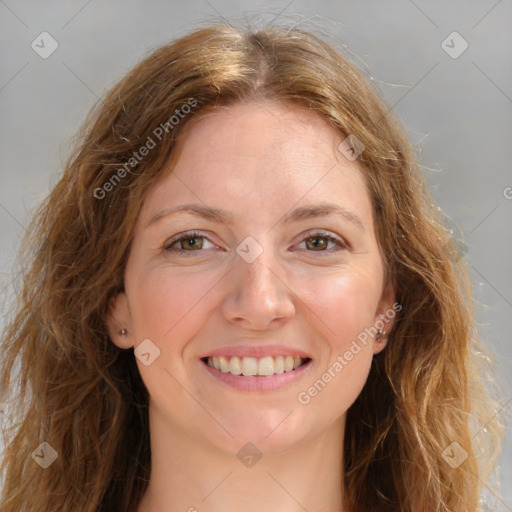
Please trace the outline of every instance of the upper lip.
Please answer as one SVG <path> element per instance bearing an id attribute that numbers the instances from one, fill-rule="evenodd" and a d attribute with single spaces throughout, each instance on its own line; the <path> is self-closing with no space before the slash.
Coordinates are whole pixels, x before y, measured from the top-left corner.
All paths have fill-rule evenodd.
<path id="1" fill-rule="evenodd" d="M 276 357 L 279 356 L 290 356 L 294 357 L 297 356 L 303 359 L 311 358 L 307 353 L 301 350 L 287 346 L 274 344 L 272 345 L 244 345 L 228 346 L 212 349 L 200 356 L 200 359 L 217 356 L 238 357 L 249 357 L 260 358 L 268 356 Z"/>

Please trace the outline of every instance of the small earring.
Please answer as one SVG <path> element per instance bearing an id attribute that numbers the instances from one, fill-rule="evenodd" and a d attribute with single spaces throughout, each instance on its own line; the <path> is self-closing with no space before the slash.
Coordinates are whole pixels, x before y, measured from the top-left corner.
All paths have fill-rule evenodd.
<path id="1" fill-rule="evenodd" d="M 388 338 L 388 335 L 385 330 L 379 329 L 376 334 L 376 340 L 378 343 L 382 343 L 384 340 Z"/>
<path id="2" fill-rule="evenodd" d="M 119 335 L 123 336 L 124 337 L 128 336 L 127 335 L 127 331 L 124 327 L 119 333 Z"/>

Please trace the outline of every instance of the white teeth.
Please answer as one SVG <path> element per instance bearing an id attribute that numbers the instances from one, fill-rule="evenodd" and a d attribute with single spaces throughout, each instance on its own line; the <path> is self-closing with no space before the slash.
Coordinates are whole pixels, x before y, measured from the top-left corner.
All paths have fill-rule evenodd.
<path id="1" fill-rule="evenodd" d="M 229 372 L 235 375 L 240 375 L 242 372 L 242 365 L 239 357 L 233 357 L 230 359 L 229 366 Z"/>
<path id="2" fill-rule="evenodd" d="M 259 360 L 258 369 L 258 375 L 266 376 L 275 374 L 274 373 L 274 360 L 272 357 L 268 356 L 269 357 L 264 357 Z"/>
<path id="3" fill-rule="evenodd" d="M 242 372 L 244 376 L 253 376 L 258 374 L 258 360 L 255 358 L 249 357 L 245 357 L 243 358 L 242 359 Z"/>
<path id="4" fill-rule="evenodd" d="M 284 357 L 282 356 L 277 356 L 274 360 L 274 372 L 279 374 L 284 372 L 284 367 L 285 369 L 284 362 Z"/>
<path id="5" fill-rule="evenodd" d="M 216 369 L 224 373 L 230 373 L 234 375 L 255 376 L 271 376 L 275 374 L 280 374 L 284 372 L 289 372 L 300 367 L 305 362 L 301 357 L 283 356 L 266 356 L 261 358 L 247 357 L 240 358 L 235 356 L 230 358 L 223 356 L 207 357 L 207 365 Z"/>
<path id="6" fill-rule="evenodd" d="M 288 372 L 293 370 L 294 362 L 294 358 L 290 356 L 287 356 L 284 360 L 284 371 Z"/>
<path id="7" fill-rule="evenodd" d="M 222 356 L 220 356 L 219 359 L 220 368 L 221 372 L 226 373 L 230 372 L 229 371 L 229 366 L 226 357 Z"/>

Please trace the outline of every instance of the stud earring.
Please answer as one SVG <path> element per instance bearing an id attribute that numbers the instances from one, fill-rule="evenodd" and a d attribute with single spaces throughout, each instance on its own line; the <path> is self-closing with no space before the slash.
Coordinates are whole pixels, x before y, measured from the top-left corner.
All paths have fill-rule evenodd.
<path id="1" fill-rule="evenodd" d="M 126 337 L 127 335 L 127 331 L 124 327 L 119 333 L 121 336 Z"/>
<path id="2" fill-rule="evenodd" d="M 381 343 L 388 338 L 388 335 L 385 330 L 379 329 L 376 334 L 376 341 L 379 343 Z"/>

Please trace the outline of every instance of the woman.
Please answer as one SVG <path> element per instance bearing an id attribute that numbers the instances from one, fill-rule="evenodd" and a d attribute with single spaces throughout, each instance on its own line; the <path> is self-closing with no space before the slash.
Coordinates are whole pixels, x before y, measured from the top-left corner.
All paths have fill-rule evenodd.
<path id="1" fill-rule="evenodd" d="M 2 389 L 15 425 L 5 442 L 3 511 L 200 511 L 261 510 L 337 512 L 406 511 L 476 511 L 485 467 L 477 445 L 491 409 L 478 373 L 470 364 L 475 347 L 468 281 L 436 207 L 432 203 L 402 128 L 354 66 L 320 38 L 299 29 L 266 28 L 256 33 L 221 25 L 196 31 L 152 53 L 115 86 L 88 119 L 81 140 L 62 177 L 34 219 L 26 243 L 29 266 L 18 311 L 5 335 Z"/>

